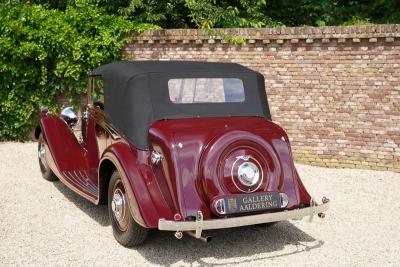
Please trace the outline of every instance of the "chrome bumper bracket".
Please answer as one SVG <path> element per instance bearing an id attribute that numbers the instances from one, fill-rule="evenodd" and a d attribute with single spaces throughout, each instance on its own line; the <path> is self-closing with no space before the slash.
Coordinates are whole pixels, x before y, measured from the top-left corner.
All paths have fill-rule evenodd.
<path id="1" fill-rule="evenodd" d="M 311 223 L 313 220 L 313 218 L 315 214 L 315 209 L 314 209 L 316 205 L 316 204 L 313 198 L 311 198 L 310 203 L 310 211 L 309 222 Z"/>
<path id="2" fill-rule="evenodd" d="M 198 211 L 196 217 L 196 229 L 195 236 L 198 240 L 200 238 L 202 233 L 203 227 L 203 215 L 201 211 Z"/>

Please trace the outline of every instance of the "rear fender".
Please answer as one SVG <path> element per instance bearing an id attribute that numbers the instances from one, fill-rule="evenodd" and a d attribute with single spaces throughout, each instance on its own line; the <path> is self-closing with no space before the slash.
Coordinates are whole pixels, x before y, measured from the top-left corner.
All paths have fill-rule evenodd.
<path id="1" fill-rule="evenodd" d="M 133 217 L 137 223 L 146 228 L 156 228 L 158 225 L 159 218 L 172 219 L 172 212 L 164 201 L 161 193 L 155 180 L 154 175 L 149 166 L 144 161 L 144 154 L 148 155 L 148 151 L 135 150 L 134 148 L 130 148 L 129 144 L 122 142 L 118 142 L 107 148 L 103 155 L 100 165 L 107 159 L 111 161 L 117 169 L 121 176 L 128 196 L 130 210 Z M 102 177 L 99 176 L 99 184 L 103 184 Z"/>

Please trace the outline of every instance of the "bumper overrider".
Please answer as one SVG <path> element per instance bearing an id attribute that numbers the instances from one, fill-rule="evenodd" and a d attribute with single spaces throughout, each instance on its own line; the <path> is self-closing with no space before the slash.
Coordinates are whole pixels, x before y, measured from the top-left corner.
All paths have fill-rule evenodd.
<path id="1" fill-rule="evenodd" d="M 317 204 L 313 199 L 311 202 L 309 207 L 290 210 L 286 210 L 279 212 L 268 213 L 236 217 L 204 220 L 201 212 L 199 211 L 196 217 L 196 221 L 172 221 L 161 218 L 158 223 L 158 229 L 165 231 L 176 231 L 177 233 L 188 232 L 196 232 L 192 234 L 197 238 L 201 238 L 202 231 L 205 230 L 229 228 L 266 223 L 282 221 L 293 219 L 297 220 L 308 216 L 311 223 L 314 216 L 317 215 L 322 218 L 324 218 L 324 212 L 329 209 L 329 199 L 324 197 L 322 200 L 322 204 Z M 178 233 L 177 238 L 182 237 L 182 235 Z"/>

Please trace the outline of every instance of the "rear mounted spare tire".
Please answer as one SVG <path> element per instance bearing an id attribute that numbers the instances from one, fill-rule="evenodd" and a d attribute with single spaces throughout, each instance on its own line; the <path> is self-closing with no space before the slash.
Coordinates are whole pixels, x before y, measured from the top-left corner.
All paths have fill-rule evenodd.
<path id="1" fill-rule="evenodd" d="M 273 147 L 264 139 L 260 136 L 246 131 L 230 131 L 219 136 L 211 141 L 202 155 L 200 165 L 200 175 L 204 192 L 210 204 L 214 198 L 224 195 L 241 194 L 263 191 L 280 188 L 283 184 L 283 180 L 281 176 L 281 168 L 277 154 Z"/>

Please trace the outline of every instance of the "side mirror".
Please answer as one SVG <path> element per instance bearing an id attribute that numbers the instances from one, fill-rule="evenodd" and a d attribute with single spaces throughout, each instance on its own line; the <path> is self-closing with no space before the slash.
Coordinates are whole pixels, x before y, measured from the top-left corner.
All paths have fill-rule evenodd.
<path id="1" fill-rule="evenodd" d="M 75 126 L 77 123 L 78 122 L 78 118 L 75 112 L 72 107 L 67 107 L 63 109 L 60 114 L 60 117 L 65 120 L 67 124 L 71 127 Z"/>

